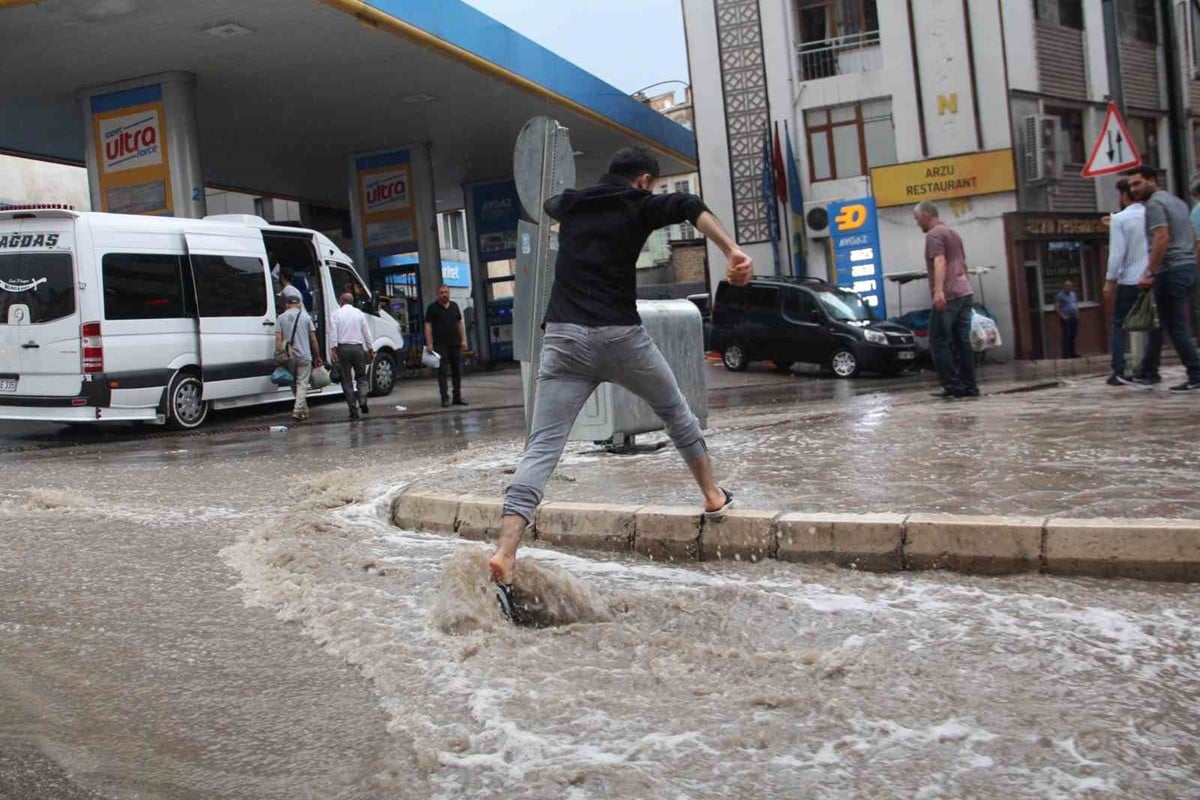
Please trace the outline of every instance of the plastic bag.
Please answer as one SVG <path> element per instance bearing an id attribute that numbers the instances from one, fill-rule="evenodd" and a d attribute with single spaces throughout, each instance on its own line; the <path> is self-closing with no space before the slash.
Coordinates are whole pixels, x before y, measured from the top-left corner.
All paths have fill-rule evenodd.
<path id="1" fill-rule="evenodd" d="M 271 374 L 269 379 L 272 384 L 282 387 L 291 387 L 295 382 L 295 378 L 293 373 L 285 367 L 281 366 L 275 369 Z"/>
<path id="2" fill-rule="evenodd" d="M 422 364 L 426 367 L 436 370 L 440 367 L 441 360 L 441 356 L 432 350 L 424 350 L 422 357 Z"/>
<path id="3" fill-rule="evenodd" d="M 332 382 L 330 371 L 324 365 L 312 368 L 310 379 L 310 386 L 312 389 L 319 390 L 329 386 Z"/>
<path id="4" fill-rule="evenodd" d="M 983 351 L 1000 346 L 1002 342 L 998 328 L 994 320 L 973 310 L 971 318 L 971 327 L 970 336 L 973 351 Z"/>
<path id="5" fill-rule="evenodd" d="M 1123 320 L 1122 327 L 1124 331 L 1139 332 L 1147 332 L 1160 327 L 1160 322 L 1152 290 L 1148 289 L 1143 289 L 1132 307 Z"/>

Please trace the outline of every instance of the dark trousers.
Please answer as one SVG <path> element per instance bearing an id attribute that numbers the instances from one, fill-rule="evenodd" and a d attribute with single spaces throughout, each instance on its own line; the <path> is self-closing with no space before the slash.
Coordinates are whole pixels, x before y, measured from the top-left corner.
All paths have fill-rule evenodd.
<path id="1" fill-rule="evenodd" d="M 367 368 L 366 352 L 362 345 L 354 344 L 339 344 L 337 348 L 339 368 L 344 398 L 352 412 L 356 412 L 358 406 L 366 405 L 369 387 Z M 357 399 L 355 393 L 355 381 L 357 381 Z"/>
<path id="2" fill-rule="evenodd" d="M 940 382 L 944 389 L 956 395 L 978 395 L 974 371 L 974 355 L 970 341 L 970 323 L 973 306 L 973 294 L 948 300 L 945 308 L 940 311 L 935 309 L 931 313 L 929 330 L 931 354 Z"/>
<path id="3" fill-rule="evenodd" d="M 1125 332 L 1123 328 L 1123 322 L 1139 296 L 1141 291 L 1137 285 L 1117 285 L 1115 295 L 1110 347 L 1112 372 L 1116 375 L 1122 375 L 1126 374 L 1125 363 Z"/>
<path id="4" fill-rule="evenodd" d="M 1200 356 L 1189 334 L 1188 319 L 1192 312 L 1192 295 L 1195 289 L 1196 275 L 1195 269 L 1190 267 L 1161 270 L 1156 274 L 1153 289 L 1161 326 L 1149 332 L 1146 348 L 1139 371 L 1142 376 L 1149 377 L 1158 374 L 1164 335 L 1169 336 L 1176 351 L 1187 370 L 1189 381 L 1200 381 Z"/>
<path id="5" fill-rule="evenodd" d="M 454 399 L 461 399 L 462 349 L 460 345 L 435 345 L 434 349 L 442 358 L 437 372 L 440 395 L 442 400 L 446 400 L 450 398 L 447 387 L 447 374 L 451 379 Z"/>
<path id="6" fill-rule="evenodd" d="M 1079 318 L 1076 316 L 1064 318 L 1060 317 L 1061 321 L 1062 345 L 1062 358 L 1068 359 L 1077 357 L 1076 349 L 1075 345 L 1076 341 L 1079 323 Z"/>

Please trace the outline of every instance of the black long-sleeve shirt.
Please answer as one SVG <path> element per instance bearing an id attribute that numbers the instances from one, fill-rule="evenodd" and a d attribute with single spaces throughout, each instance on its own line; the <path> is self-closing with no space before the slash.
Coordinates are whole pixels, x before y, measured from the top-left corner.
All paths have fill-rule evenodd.
<path id="1" fill-rule="evenodd" d="M 606 174 L 597 184 L 580 190 L 568 190 L 545 201 L 544 210 L 560 223 L 555 279 L 545 318 L 546 322 L 571 323 L 593 327 L 641 324 L 636 307 L 636 262 L 649 235 L 658 228 L 687 221 L 693 224 L 707 208 L 699 197 L 684 193 L 656 194 L 632 187 L 626 179 Z"/>

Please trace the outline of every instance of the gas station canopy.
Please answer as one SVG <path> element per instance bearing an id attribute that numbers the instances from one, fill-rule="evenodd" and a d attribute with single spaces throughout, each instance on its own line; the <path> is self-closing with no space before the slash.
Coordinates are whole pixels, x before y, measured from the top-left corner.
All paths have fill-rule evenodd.
<path id="1" fill-rule="evenodd" d="M 87 147 L 81 95 L 89 88 L 171 71 L 194 74 L 196 126 L 205 185 L 343 207 L 348 198 L 347 156 L 408 144 L 428 144 L 432 153 L 436 207 L 439 211 L 463 207 L 463 183 L 512 177 L 513 144 L 525 120 L 535 115 L 549 115 L 570 129 L 580 183 L 598 178 L 612 152 L 628 143 L 643 143 L 658 155 L 664 174 L 694 170 L 696 151 L 693 133 L 459 0 L 202 0 L 0 0 L 0 152 L 83 164 Z"/>

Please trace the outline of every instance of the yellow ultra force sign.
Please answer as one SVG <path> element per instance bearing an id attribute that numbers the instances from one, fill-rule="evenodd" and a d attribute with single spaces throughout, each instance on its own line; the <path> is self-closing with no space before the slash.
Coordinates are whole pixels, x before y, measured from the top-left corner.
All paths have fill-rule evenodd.
<path id="1" fill-rule="evenodd" d="M 889 207 L 914 204 L 923 200 L 939 200 L 1013 191 L 1016 185 L 1012 149 L 1004 149 L 873 168 L 871 172 L 872 186 L 877 207 Z"/>

